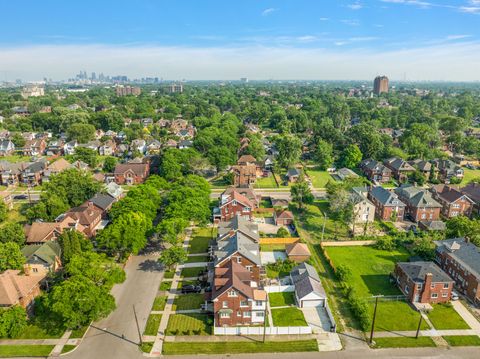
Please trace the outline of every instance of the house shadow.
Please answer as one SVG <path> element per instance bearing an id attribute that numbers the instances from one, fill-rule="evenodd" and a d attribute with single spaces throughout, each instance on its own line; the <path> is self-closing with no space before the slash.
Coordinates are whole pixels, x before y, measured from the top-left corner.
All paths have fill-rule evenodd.
<path id="1" fill-rule="evenodd" d="M 362 275 L 360 276 L 365 284 L 368 288 L 370 292 L 374 294 L 393 295 L 397 294 L 397 292 L 394 285 L 391 281 L 390 275 L 386 274 L 374 274 L 370 275 Z"/>

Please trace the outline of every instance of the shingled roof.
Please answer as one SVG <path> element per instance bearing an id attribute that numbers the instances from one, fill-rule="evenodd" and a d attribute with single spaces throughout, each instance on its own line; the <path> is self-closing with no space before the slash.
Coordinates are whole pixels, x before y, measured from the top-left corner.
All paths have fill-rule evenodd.
<path id="1" fill-rule="evenodd" d="M 443 206 L 433 199 L 431 193 L 424 189 L 423 189 L 409 185 L 403 185 L 403 186 L 396 188 L 395 191 L 402 200 L 406 201 L 410 205 L 414 207 L 436 208 L 440 208 Z"/>
<path id="2" fill-rule="evenodd" d="M 453 280 L 438 266 L 435 263 L 426 261 L 420 261 L 416 262 L 398 262 L 397 264 L 409 278 L 413 281 L 417 283 L 423 283 L 425 279 L 426 274 L 432 274 L 432 282 L 453 282 Z"/>
<path id="3" fill-rule="evenodd" d="M 468 271 L 472 273 L 478 278 L 480 278 L 480 248 L 476 246 L 472 243 L 465 240 L 465 238 L 455 238 L 442 241 L 435 241 L 436 248 L 437 252 L 442 253 L 446 251 L 453 258 L 462 265 L 467 268 Z"/>
<path id="4" fill-rule="evenodd" d="M 380 203 L 386 207 L 404 207 L 405 205 L 398 197 L 398 195 L 393 192 L 389 191 L 381 186 L 375 186 L 370 192 L 370 196 Z"/>

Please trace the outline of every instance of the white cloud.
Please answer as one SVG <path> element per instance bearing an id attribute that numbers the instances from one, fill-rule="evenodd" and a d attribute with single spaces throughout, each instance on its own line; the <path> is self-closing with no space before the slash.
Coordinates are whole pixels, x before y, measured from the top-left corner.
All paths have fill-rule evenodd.
<path id="1" fill-rule="evenodd" d="M 360 2 L 356 2 L 352 4 L 349 4 L 346 6 L 352 10 L 359 10 L 363 8 L 363 6 Z"/>
<path id="2" fill-rule="evenodd" d="M 480 6 L 461 6 L 459 9 L 460 12 L 472 14 L 480 14 Z"/>
<path id="3" fill-rule="evenodd" d="M 359 80 L 372 78 L 378 73 L 386 73 L 391 79 L 400 78 L 407 72 L 409 79 L 422 80 L 452 80 L 459 81 L 480 80 L 478 69 L 478 60 L 480 56 L 480 42 L 452 42 L 419 48 L 391 51 L 383 50 L 354 49 L 342 47 L 342 41 L 338 40 L 336 49 L 262 46 L 243 46 L 227 48 L 213 47 L 198 48 L 155 46 L 71 45 L 12 47 L 0 48 L 0 68 L 8 80 L 19 78 L 33 81 L 46 77 L 56 79 L 63 79 L 71 77 L 81 69 L 114 75 L 124 74 L 130 77 L 158 76 L 168 79 L 237 79 L 244 76 L 254 79 L 346 79 Z"/>
<path id="4" fill-rule="evenodd" d="M 343 23 L 350 26 L 359 26 L 360 24 L 359 20 L 353 19 L 342 19 L 344 20 L 339 20 Z"/>
<path id="5" fill-rule="evenodd" d="M 444 39 L 449 40 L 459 40 L 469 38 L 473 36 L 471 35 L 461 34 L 463 35 L 449 35 Z"/>
<path id="6" fill-rule="evenodd" d="M 263 10 L 261 14 L 263 15 L 261 16 L 267 16 L 276 11 L 278 10 L 274 8 L 266 8 L 268 9 Z"/>
<path id="7" fill-rule="evenodd" d="M 330 19 L 326 17 L 322 17 L 318 20 L 323 21 L 327 21 Z"/>

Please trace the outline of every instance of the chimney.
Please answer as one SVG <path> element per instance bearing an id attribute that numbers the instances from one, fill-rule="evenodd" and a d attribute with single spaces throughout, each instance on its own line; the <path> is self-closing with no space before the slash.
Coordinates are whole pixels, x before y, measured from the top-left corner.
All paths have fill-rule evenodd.
<path id="1" fill-rule="evenodd" d="M 432 282 L 433 274 L 431 273 L 427 273 L 425 276 L 423 289 L 420 302 L 423 303 L 428 303 L 430 299 L 431 286 Z"/>
<path id="2" fill-rule="evenodd" d="M 31 269 L 29 264 L 24 264 L 24 268 L 23 269 L 25 276 L 29 276 L 31 273 Z"/>

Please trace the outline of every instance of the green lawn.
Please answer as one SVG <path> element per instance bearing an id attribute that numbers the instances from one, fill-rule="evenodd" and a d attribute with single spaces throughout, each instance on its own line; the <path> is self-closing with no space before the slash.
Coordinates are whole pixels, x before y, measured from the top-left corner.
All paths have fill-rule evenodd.
<path id="1" fill-rule="evenodd" d="M 317 170 L 307 169 L 307 173 L 312 182 L 313 187 L 316 188 L 325 188 L 328 181 L 335 181 L 332 177 L 328 172 L 324 171 Z"/>
<path id="2" fill-rule="evenodd" d="M 261 251 L 267 252 L 276 251 L 276 250 L 281 251 L 285 251 L 286 245 L 284 244 L 260 244 L 260 247 Z"/>
<path id="3" fill-rule="evenodd" d="M 82 338 L 87 330 L 89 326 L 85 326 L 72 330 L 70 337 L 71 338 Z"/>
<path id="4" fill-rule="evenodd" d="M 187 294 L 183 294 L 175 297 L 173 305 L 172 310 L 183 310 L 200 309 L 201 305 L 205 302 L 205 298 L 204 294 L 196 293 L 191 293 Z"/>
<path id="5" fill-rule="evenodd" d="M 148 353 L 152 350 L 154 342 L 143 342 L 141 346 L 140 344 L 140 350 L 143 352 Z"/>
<path id="6" fill-rule="evenodd" d="M 167 296 L 157 296 L 154 301 L 153 305 L 152 306 L 152 311 L 163 311 L 165 307 L 167 299 Z"/>
<path id="7" fill-rule="evenodd" d="M 1 160 L 10 162 L 14 163 L 19 162 L 29 162 L 31 157 L 31 156 L 13 155 L 9 155 L 7 156 L 3 156 L 2 155 Z"/>
<path id="8" fill-rule="evenodd" d="M 204 272 L 206 269 L 206 267 L 202 267 L 183 268 L 181 272 L 181 277 L 189 278 L 190 277 L 198 277 L 200 273 Z"/>
<path id="9" fill-rule="evenodd" d="M 301 310 L 295 307 L 288 308 L 272 309 L 272 313 L 273 323 L 274 326 L 284 327 L 293 326 L 307 326 L 303 313 Z"/>
<path id="10" fill-rule="evenodd" d="M 193 233 L 191 239 L 189 243 L 190 244 L 188 252 L 192 254 L 203 253 L 207 253 L 209 244 L 216 234 L 215 229 L 209 228 L 196 228 Z"/>
<path id="11" fill-rule="evenodd" d="M 269 353 L 292 352 L 313 352 L 318 351 L 318 345 L 315 339 L 311 340 L 303 340 L 283 342 L 279 341 L 269 342 L 264 343 L 251 341 L 245 342 L 223 342 L 209 343 L 189 342 L 187 346 L 186 343 L 167 342 L 163 344 L 163 355 L 169 355 L 216 354 L 229 354 L 252 353 Z"/>
<path id="12" fill-rule="evenodd" d="M 14 223 L 25 224 L 27 221 L 26 217 L 24 214 L 25 209 L 29 207 L 29 204 L 21 204 L 18 203 L 14 204 L 13 209 L 8 211 L 7 214 L 7 218 L 0 224 L 0 228 L 4 226 L 5 224 L 10 223 Z"/>
<path id="13" fill-rule="evenodd" d="M 465 185 L 472 181 L 473 179 L 478 178 L 480 177 L 480 169 L 474 170 L 466 168 L 463 168 L 464 172 L 464 176 L 462 181 L 461 184 L 464 185 Z"/>
<path id="14" fill-rule="evenodd" d="M 411 308 L 409 304 L 403 301 L 379 301 L 377 309 L 377 314 L 375 328 L 376 331 L 392 331 L 396 330 L 399 331 L 416 330 L 420 319 L 420 313 Z M 423 330 L 429 329 L 428 324 L 423 320 L 420 328 Z M 370 302 L 370 310 L 373 317 L 374 303 Z"/>
<path id="15" fill-rule="evenodd" d="M 148 318 L 144 332 L 144 335 L 148 335 L 152 336 L 157 334 L 160 323 L 162 316 L 161 314 L 150 314 Z"/>
<path id="16" fill-rule="evenodd" d="M 53 349 L 55 345 L 0 345 L 0 358 L 17 357 L 47 357 Z"/>
<path id="17" fill-rule="evenodd" d="M 445 336 L 443 337 L 447 342 L 450 346 L 480 346 L 480 337 L 475 335 L 470 335 L 462 336 L 459 335 L 455 336 Z"/>
<path id="18" fill-rule="evenodd" d="M 291 305 L 295 304 L 295 297 L 293 292 L 283 292 L 279 293 L 269 293 L 269 298 L 270 306 L 273 307 L 278 307 Z"/>
<path id="19" fill-rule="evenodd" d="M 375 343 L 374 348 L 401 348 L 422 347 L 434 347 L 436 346 L 433 340 L 429 337 L 421 337 L 417 338 L 411 337 L 395 337 L 391 338 L 374 338 Z"/>
<path id="20" fill-rule="evenodd" d="M 170 315 L 168 323 L 166 330 L 166 335 L 208 335 L 212 334 L 213 317 L 211 318 L 205 314 L 174 314 Z"/>
<path id="21" fill-rule="evenodd" d="M 276 188 L 278 187 L 272 174 L 271 176 L 265 177 L 257 178 L 254 186 L 256 187 L 254 188 Z"/>
<path id="22" fill-rule="evenodd" d="M 179 281 L 177 285 L 177 289 L 181 289 L 183 286 L 190 285 L 198 285 L 201 283 L 197 280 L 182 280 L 184 281 Z"/>
<path id="23" fill-rule="evenodd" d="M 77 346 L 75 345 L 64 345 L 64 348 L 63 346 L 61 353 L 63 354 L 71 351 Z"/>
<path id="24" fill-rule="evenodd" d="M 428 313 L 428 317 L 434 326 L 436 330 L 459 329 L 471 329 L 468 325 L 462 318 L 455 310 L 451 304 L 433 304 L 433 310 Z"/>
<path id="25" fill-rule="evenodd" d="M 187 257 L 187 261 L 184 263 L 193 263 L 208 262 L 209 260 L 209 256 L 201 255 L 203 256 L 191 256 Z"/>
<path id="26" fill-rule="evenodd" d="M 41 327 L 33 323 L 29 323 L 25 328 L 18 336 L 13 339 L 54 339 L 61 338 L 65 330 L 65 329 L 59 327 L 47 329 Z"/>
<path id="27" fill-rule="evenodd" d="M 173 270 L 168 270 L 170 271 L 165 271 L 164 273 L 164 277 L 162 278 L 167 279 L 172 279 L 174 277 L 175 271 Z"/>
<path id="28" fill-rule="evenodd" d="M 167 291 L 170 290 L 172 283 L 171 281 L 167 282 L 162 282 L 159 287 L 159 290 L 163 291 Z"/>

